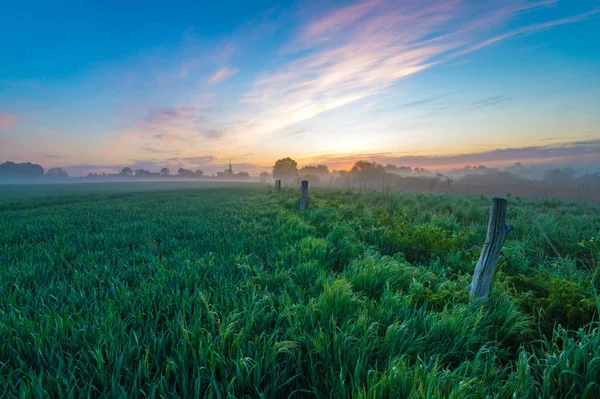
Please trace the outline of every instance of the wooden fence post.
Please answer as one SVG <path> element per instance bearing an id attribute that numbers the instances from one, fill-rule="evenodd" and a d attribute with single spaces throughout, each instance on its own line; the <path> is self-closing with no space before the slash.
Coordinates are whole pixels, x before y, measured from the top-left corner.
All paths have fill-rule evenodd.
<path id="1" fill-rule="evenodd" d="M 281 180 L 276 180 L 275 187 L 276 188 L 276 192 L 280 192 L 281 188 Z"/>
<path id="2" fill-rule="evenodd" d="M 301 185 L 301 195 L 299 205 L 300 203 L 300 210 L 304 210 L 307 208 L 308 204 L 308 181 L 306 180 L 302 180 Z"/>
<path id="3" fill-rule="evenodd" d="M 486 239 L 480 257 L 476 266 L 471 285 L 469 286 L 472 301 L 480 299 L 487 301 L 490 288 L 491 282 L 502 247 L 506 238 L 513 230 L 512 226 L 508 226 L 505 224 L 507 208 L 507 200 L 499 198 L 493 198 L 491 210 L 488 225 L 488 229 Z"/>

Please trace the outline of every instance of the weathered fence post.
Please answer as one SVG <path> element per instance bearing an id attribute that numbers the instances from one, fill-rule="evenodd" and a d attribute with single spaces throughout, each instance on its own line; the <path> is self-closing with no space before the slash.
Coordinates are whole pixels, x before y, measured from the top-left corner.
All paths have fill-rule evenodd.
<path id="1" fill-rule="evenodd" d="M 513 230 L 512 226 L 508 226 L 505 224 L 507 208 L 507 200 L 499 198 L 494 198 L 492 202 L 492 206 L 488 224 L 488 229 L 486 239 L 479 259 L 475 269 L 472 282 L 469 288 L 471 292 L 471 301 L 479 299 L 487 300 L 492 278 L 494 274 L 498 258 L 501 252 L 503 244 L 506 238 Z"/>
<path id="2" fill-rule="evenodd" d="M 276 180 L 275 187 L 276 188 L 276 192 L 280 192 L 281 188 L 281 180 Z"/>
<path id="3" fill-rule="evenodd" d="M 308 181 L 306 180 L 302 180 L 301 185 L 301 189 L 300 206 L 300 210 L 303 210 L 307 208 L 308 204 Z"/>

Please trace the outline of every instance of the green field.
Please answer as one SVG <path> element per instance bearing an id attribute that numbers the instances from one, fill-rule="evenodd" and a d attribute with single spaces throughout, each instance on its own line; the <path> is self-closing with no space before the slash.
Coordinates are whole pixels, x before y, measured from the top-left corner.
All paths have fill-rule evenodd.
<path id="1" fill-rule="evenodd" d="M 467 288 L 485 237 L 491 198 L 482 196 L 391 193 L 369 191 L 311 190 L 309 211 L 297 211 L 298 190 L 285 188 L 281 194 L 261 185 L 238 186 L 179 182 L 168 185 L 158 183 L 33 186 L 0 186 L 0 392 L 24 398 L 53 397 L 234 397 L 505 398 L 600 398 L 600 339 L 597 296 L 600 223 L 600 208 L 588 205 L 509 198 L 508 220 L 516 229 L 505 245 L 487 308 L 470 302 Z"/>

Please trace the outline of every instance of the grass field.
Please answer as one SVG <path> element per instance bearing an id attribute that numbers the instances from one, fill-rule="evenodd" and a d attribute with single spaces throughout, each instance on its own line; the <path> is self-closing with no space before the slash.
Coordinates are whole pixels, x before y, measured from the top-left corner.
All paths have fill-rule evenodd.
<path id="1" fill-rule="evenodd" d="M 508 220 L 516 229 L 505 245 L 487 309 L 470 303 L 467 288 L 485 236 L 491 198 L 479 196 L 311 190 L 309 211 L 297 211 L 298 192 L 292 188 L 279 193 L 262 186 L 205 185 L 184 182 L 171 186 L 149 183 L 146 187 L 106 184 L 47 186 L 0 186 L 0 392 L 24 398 L 51 397 L 224 397 L 533 398 L 600 397 L 600 339 L 597 296 L 600 223 L 600 208 L 587 205 L 509 198 Z"/>

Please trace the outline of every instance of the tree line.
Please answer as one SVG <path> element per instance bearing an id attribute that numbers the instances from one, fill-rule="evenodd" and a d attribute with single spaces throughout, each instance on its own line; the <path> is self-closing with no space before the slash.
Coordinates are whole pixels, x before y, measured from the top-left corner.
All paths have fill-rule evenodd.
<path id="1" fill-rule="evenodd" d="M 260 174 L 261 181 L 266 182 L 271 178 L 275 180 L 281 180 L 285 186 L 303 180 L 308 180 L 310 185 L 320 185 L 324 183 L 330 183 L 337 179 L 346 179 L 376 180 L 387 175 L 410 176 L 425 176 L 431 173 L 423 168 L 406 166 L 400 166 L 389 164 L 385 166 L 376 162 L 365 161 L 365 160 L 356 161 L 350 170 L 334 170 L 330 172 L 328 166 L 324 165 L 310 165 L 299 168 L 297 162 L 288 157 L 277 160 L 272 169 L 272 175 L 265 171 Z"/>
<path id="2" fill-rule="evenodd" d="M 450 192 L 459 180 L 464 184 L 477 185 L 501 184 L 499 182 L 526 181 L 539 181 L 549 183 L 579 182 L 587 184 L 600 182 L 600 173 L 589 173 L 578 176 L 575 170 L 567 167 L 546 169 L 535 177 L 531 177 L 536 167 L 527 167 L 519 163 L 501 170 L 480 166 L 466 166 L 460 169 L 453 169 L 444 173 L 434 173 L 423 168 L 388 164 L 384 166 L 380 163 L 363 160 L 356 161 L 349 170 L 329 170 L 328 166 L 322 164 L 299 167 L 297 162 L 289 157 L 276 160 L 271 172 L 260 172 L 260 181 L 265 182 L 272 180 L 281 180 L 284 185 L 297 184 L 302 180 L 308 180 L 311 186 L 326 186 L 354 188 L 378 188 L 386 186 L 413 186 L 429 190 L 445 188 Z M 158 172 L 152 172 L 148 170 L 125 167 L 118 173 L 112 174 L 90 172 L 85 178 L 169 178 L 210 178 L 243 180 L 251 178 L 247 172 L 234 173 L 231 164 L 229 168 L 209 176 L 199 169 L 195 170 L 180 168 L 174 174 L 165 166 Z M 44 178 L 59 179 L 67 179 L 70 175 L 62 168 L 56 167 L 46 170 L 40 165 L 29 162 L 23 163 L 9 162 L 0 163 L 0 179 L 5 180 L 38 179 Z"/>
<path id="3" fill-rule="evenodd" d="M 228 179 L 247 179 L 251 176 L 245 171 L 234 173 L 231 167 L 214 175 L 207 175 L 200 169 L 194 170 L 179 168 L 176 174 L 172 174 L 169 168 L 164 167 L 158 172 L 153 172 L 143 169 L 133 169 L 129 167 L 125 167 L 118 173 L 111 174 L 103 173 L 89 172 L 84 178 L 123 178 L 136 177 L 140 178 L 159 177 L 211 178 Z M 67 171 L 60 167 L 54 167 L 45 171 L 41 165 L 29 162 L 23 163 L 16 163 L 10 161 L 0 164 L 0 179 L 7 180 L 36 179 L 48 178 L 59 179 L 67 179 L 70 177 Z"/>

